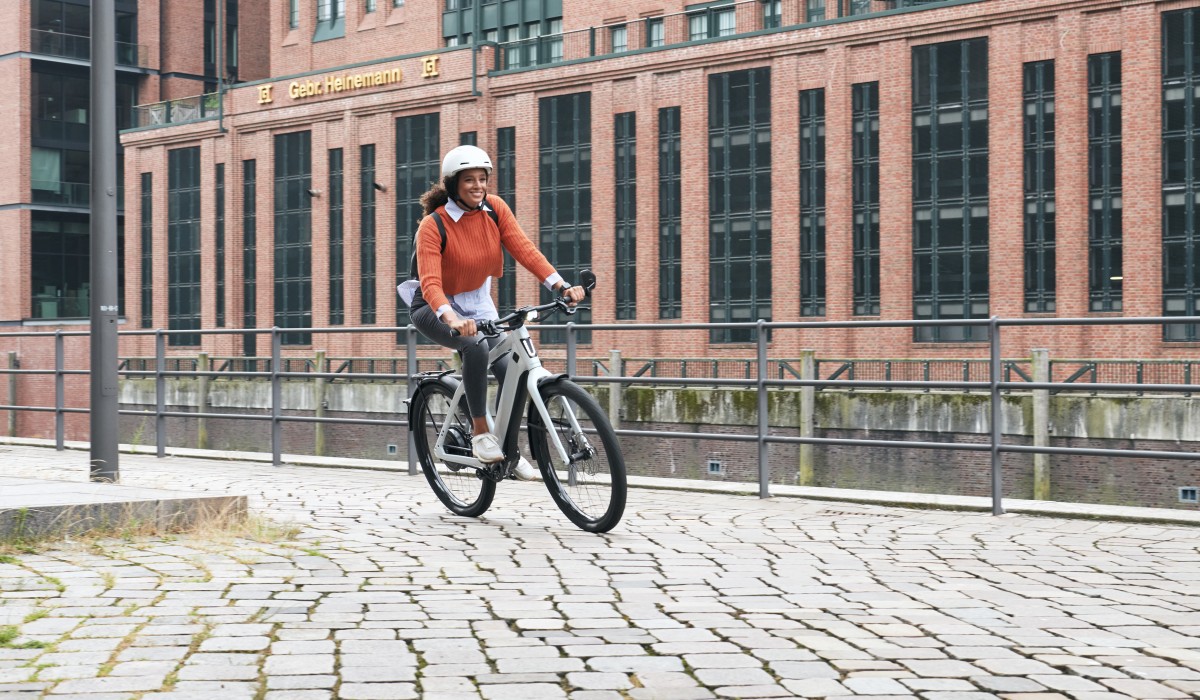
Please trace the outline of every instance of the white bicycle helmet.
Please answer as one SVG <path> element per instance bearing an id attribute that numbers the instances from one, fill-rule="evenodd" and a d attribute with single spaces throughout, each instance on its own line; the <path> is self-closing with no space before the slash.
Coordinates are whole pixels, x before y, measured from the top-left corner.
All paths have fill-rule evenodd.
<path id="1" fill-rule="evenodd" d="M 454 148 L 447 153 L 442 162 L 442 178 L 449 178 L 464 170 L 482 168 L 490 175 L 493 168 L 492 163 L 487 153 L 481 148 L 470 145 L 463 145 Z"/>

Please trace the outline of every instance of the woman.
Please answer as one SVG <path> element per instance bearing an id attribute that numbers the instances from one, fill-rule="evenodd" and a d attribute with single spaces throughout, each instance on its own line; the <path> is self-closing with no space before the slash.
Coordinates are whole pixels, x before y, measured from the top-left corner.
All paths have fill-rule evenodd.
<path id="1" fill-rule="evenodd" d="M 415 245 L 419 280 L 407 281 L 399 287 L 401 297 L 409 304 L 412 322 L 420 332 L 434 342 L 460 352 L 465 393 L 473 424 L 473 455 L 483 463 L 496 463 L 504 458 L 502 446 L 487 424 L 486 407 L 488 352 L 501 338 L 476 338 L 476 321 L 499 318 L 490 293 L 491 279 L 502 275 L 504 249 L 552 291 L 561 292 L 573 306 L 586 296 L 582 287 L 568 285 L 521 229 L 507 203 L 486 191 L 493 165 L 486 152 L 476 146 L 459 146 L 447 153 L 442 163 L 442 181 L 433 185 L 420 199 L 425 214 L 418 229 Z M 532 480 L 538 472 L 522 456 L 514 472 L 518 479 Z M 434 218 L 436 211 L 445 229 L 445 244 Z M 498 379 L 503 382 L 503 362 L 492 368 Z"/>

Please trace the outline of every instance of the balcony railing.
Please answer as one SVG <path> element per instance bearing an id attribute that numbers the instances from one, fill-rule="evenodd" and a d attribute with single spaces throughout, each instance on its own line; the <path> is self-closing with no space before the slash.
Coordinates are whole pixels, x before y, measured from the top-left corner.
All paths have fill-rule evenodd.
<path id="1" fill-rule="evenodd" d="M 32 202 L 36 204 L 51 204 L 85 208 L 90 206 L 90 183 L 32 180 Z M 124 211 L 124 186 L 117 186 L 117 207 L 119 211 Z"/>
<path id="2" fill-rule="evenodd" d="M 179 124 L 217 117 L 220 107 L 221 95 L 217 93 L 206 94 L 135 106 L 133 123 L 135 127 L 158 126 L 172 124 Z"/>
<path id="3" fill-rule="evenodd" d="M 36 29 L 31 29 L 31 52 L 41 54 L 90 61 L 90 37 Z M 116 56 L 115 61 L 117 65 L 143 67 L 149 67 L 147 46 L 143 45 L 117 41 L 116 46 Z"/>
<path id="4" fill-rule="evenodd" d="M 694 41 L 738 36 L 765 29 L 792 28 L 826 20 L 848 17 L 866 17 L 891 10 L 946 5 L 959 0 L 742 0 L 695 10 L 641 19 L 623 24 L 606 25 L 498 43 L 493 68 L 498 71 L 532 68 L 587 58 L 618 55 L 633 50 L 669 46 Z"/>

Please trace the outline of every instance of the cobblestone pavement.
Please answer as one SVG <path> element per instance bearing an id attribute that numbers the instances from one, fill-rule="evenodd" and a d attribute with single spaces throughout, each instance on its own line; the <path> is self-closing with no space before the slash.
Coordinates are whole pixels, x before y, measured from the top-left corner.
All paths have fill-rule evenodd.
<path id="1" fill-rule="evenodd" d="M 1200 697 L 1200 528 L 914 510 L 810 501 L 634 489 L 622 525 L 604 537 L 582 533 L 557 512 L 541 484 L 505 482 L 485 518 L 464 520 L 445 512 L 422 478 L 401 474 L 126 455 L 122 457 L 123 483 L 247 494 L 257 514 L 301 525 L 298 535 L 271 543 L 191 537 L 109 540 L 0 559 L 0 698 L 324 699 L 649 699 L 819 697 L 1036 700 Z M 0 471 L 20 476 L 83 478 L 85 454 L 0 446 Z"/>

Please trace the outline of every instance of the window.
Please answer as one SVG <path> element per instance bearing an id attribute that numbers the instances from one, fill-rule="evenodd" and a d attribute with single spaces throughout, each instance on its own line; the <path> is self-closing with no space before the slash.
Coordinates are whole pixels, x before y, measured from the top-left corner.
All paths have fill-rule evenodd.
<path id="1" fill-rule="evenodd" d="M 32 198 L 34 203 L 54 204 L 75 207 L 88 207 L 90 199 L 90 157 L 88 151 L 82 150 L 32 147 L 31 152 L 31 178 Z"/>
<path id="2" fill-rule="evenodd" d="M 243 160 L 243 218 L 242 222 L 243 236 L 242 246 L 243 290 L 243 327 L 249 329 L 255 328 L 257 324 L 257 273 L 256 218 L 257 210 L 256 159 Z M 243 336 L 243 354 L 251 357 L 256 355 L 257 334 L 248 333 Z"/>
<path id="3" fill-rule="evenodd" d="M 633 111 L 614 115 L 615 227 L 615 278 L 616 318 L 620 320 L 637 319 L 637 253 L 636 249 L 637 211 L 636 124 L 636 115 Z"/>
<path id="4" fill-rule="evenodd" d="M 153 174 L 149 172 L 140 174 L 140 231 L 141 253 L 141 328 L 153 328 L 153 303 L 154 297 L 153 274 Z"/>
<path id="5" fill-rule="evenodd" d="M 663 46 L 665 42 L 665 35 L 664 20 L 660 17 L 650 18 L 646 20 L 646 47 L 656 47 Z"/>
<path id="6" fill-rule="evenodd" d="M 85 149 L 89 139 L 90 81 L 87 73 L 44 71 L 39 69 L 39 63 L 34 63 L 32 74 L 32 114 L 33 138 L 38 141 L 74 141 L 81 149 Z"/>
<path id="7" fill-rule="evenodd" d="M 853 299 L 855 315 L 880 315 L 880 209 L 879 186 L 879 87 L 877 82 L 856 84 L 852 86 L 852 196 L 853 222 Z"/>
<path id="8" fill-rule="evenodd" d="M 392 5 L 394 8 L 403 7 L 404 5 L 404 0 L 392 0 Z"/>
<path id="9" fill-rule="evenodd" d="M 670 319 L 680 318 L 682 310 L 681 257 L 681 144 L 680 107 L 666 107 L 659 110 L 659 307 L 659 318 Z"/>
<path id="10" fill-rule="evenodd" d="M 1056 276 L 1055 223 L 1055 108 L 1054 61 L 1027 62 L 1024 67 L 1024 190 L 1025 310 L 1029 312 L 1049 313 L 1055 311 Z"/>
<path id="11" fill-rule="evenodd" d="M 467 132 L 461 132 L 459 140 L 460 145 L 470 145 L 474 146 L 477 145 L 477 131 L 469 131 Z"/>
<path id="12" fill-rule="evenodd" d="M 577 282 L 580 271 L 591 266 L 592 253 L 591 206 L 592 193 L 591 186 L 590 92 L 541 98 L 539 102 L 539 173 L 540 241 L 542 250 L 568 282 Z M 565 331 L 545 331 L 540 339 L 543 344 L 566 342 Z M 591 311 L 584 309 L 574 319 L 576 323 L 591 324 Z M 579 332 L 578 342 L 590 342 L 590 332 Z M 543 289 L 543 299 L 549 300 L 549 293 Z"/>
<path id="13" fill-rule="evenodd" d="M 779 28 L 782 24 L 782 13 L 781 0 L 765 0 L 762 2 L 763 16 L 763 29 Z"/>
<path id="14" fill-rule="evenodd" d="M 409 267 L 403 262 L 411 259 L 415 234 L 423 213 L 419 198 L 427 189 L 430 183 L 440 179 L 441 155 L 439 151 L 440 137 L 440 125 L 439 112 L 397 118 L 396 123 L 396 157 L 395 222 L 396 260 L 401 261 L 396 270 L 396 285 L 408 279 Z M 408 324 L 408 308 L 403 304 L 396 304 L 396 326 Z M 406 333 L 397 333 L 397 342 L 405 342 Z"/>
<path id="15" fill-rule="evenodd" d="M 299 4 L 300 0 L 289 0 L 288 25 L 290 29 L 295 29 L 299 27 Z"/>
<path id="16" fill-rule="evenodd" d="M 281 328 L 308 328 L 312 326 L 312 276 L 311 231 L 313 186 L 311 178 L 311 131 L 276 134 L 274 144 L 275 195 L 274 228 L 274 325 Z M 311 334 L 306 332 L 281 333 L 281 342 L 286 345 L 306 345 L 311 343 Z"/>
<path id="17" fill-rule="evenodd" d="M 805 18 L 807 22 L 811 22 L 820 21 L 826 19 L 826 0 L 806 0 L 805 11 Z"/>
<path id="18" fill-rule="evenodd" d="M 345 10 L 345 0 L 317 0 L 317 22 L 312 41 L 316 42 L 343 37 L 345 32 L 344 24 Z"/>
<path id="19" fill-rule="evenodd" d="M 1121 311 L 1123 280 L 1122 252 L 1123 224 L 1122 216 L 1121 57 L 1120 51 L 1088 56 L 1089 195 L 1089 308 L 1093 311 Z"/>
<path id="20" fill-rule="evenodd" d="M 375 144 L 365 144 L 360 147 L 360 324 L 371 325 L 376 322 L 376 191 L 374 187 L 375 177 Z"/>
<path id="21" fill-rule="evenodd" d="M 376 0 L 364 0 L 364 9 L 365 13 L 372 13 L 376 11 Z"/>
<path id="22" fill-rule="evenodd" d="M 516 181 L 515 158 L 516 154 L 515 127 L 504 127 L 497 130 L 497 141 L 495 167 L 493 173 L 495 180 L 495 193 L 506 202 L 514 213 L 517 209 L 516 200 Z M 498 293 L 499 309 L 504 310 L 513 308 L 517 305 L 516 288 L 516 265 L 510 254 L 504 252 L 503 274 L 498 283 Z"/>
<path id="23" fill-rule="evenodd" d="M 1200 94 L 1200 10 L 1194 8 L 1163 14 L 1163 214 L 1162 218 L 1163 254 L 1163 316 L 1200 316 L 1200 104 L 1195 97 Z M 1170 324 L 1164 327 L 1164 341 L 1200 341 L 1200 324 Z M 1197 493 L 1193 487 L 1191 494 L 1194 501 Z"/>
<path id="24" fill-rule="evenodd" d="M 728 4 L 705 9 L 688 15 L 689 40 L 694 40 L 733 35 L 736 31 L 736 17 L 734 8 Z"/>
<path id="25" fill-rule="evenodd" d="M 771 321 L 771 138 L 770 69 L 762 68 L 713 75 L 709 76 L 709 121 L 710 321 L 715 323 Z M 752 329 L 722 329 L 711 331 L 711 342 L 749 342 L 755 337 Z"/>
<path id="26" fill-rule="evenodd" d="M 344 187 L 344 164 L 343 149 L 337 148 L 328 150 L 329 175 L 328 225 L 329 229 L 329 325 L 342 325 L 344 321 Z"/>
<path id="27" fill-rule="evenodd" d="M 988 156 L 987 43 L 985 38 L 914 47 L 913 52 L 913 213 L 913 250 L 914 318 L 919 319 L 987 318 L 989 311 L 988 244 Z M 985 340 L 988 330 L 982 326 L 926 326 L 914 328 L 914 340 L 928 342 Z"/>
<path id="28" fill-rule="evenodd" d="M 215 165 L 215 268 L 215 289 L 216 327 L 225 327 L 226 304 L 225 291 L 226 278 L 225 269 L 225 216 L 226 212 L 225 193 L 225 167 L 223 163 Z"/>
<path id="29" fill-rule="evenodd" d="M 800 302 L 801 316 L 824 316 L 826 308 L 825 181 L 825 102 L 823 89 L 813 89 L 800 92 Z"/>
<path id="30" fill-rule="evenodd" d="M 618 25 L 610 28 L 610 37 L 611 53 L 618 53 L 628 50 L 627 35 L 627 25 Z"/>
<path id="31" fill-rule="evenodd" d="M 200 147 L 191 147 L 168 151 L 168 329 L 173 330 L 199 329 L 201 325 L 201 239 L 200 230 L 201 214 Z M 174 346 L 195 346 L 200 344 L 200 334 L 169 334 L 168 344 Z"/>
<path id="32" fill-rule="evenodd" d="M 32 318 L 44 319 L 57 318 L 86 318 L 90 313 L 90 239 L 88 218 L 81 214 L 63 214 L 33 211 L 31 225 L 31 256 Z"/>

